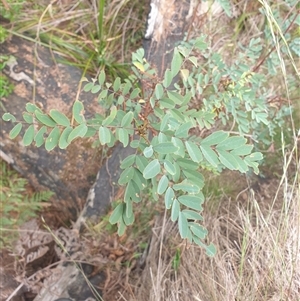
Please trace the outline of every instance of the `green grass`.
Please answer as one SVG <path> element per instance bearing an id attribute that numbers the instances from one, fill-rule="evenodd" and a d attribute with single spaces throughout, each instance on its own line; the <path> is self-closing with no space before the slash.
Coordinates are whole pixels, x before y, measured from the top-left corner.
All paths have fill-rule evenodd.
<path id="1" fill-rule="evenodd" d="M 62 57 L 63 62 L 76 66 L 95 77 L 101 70 L 105 69 L 106 73 L 113 78 L 117 76 L 123 77 L 127 75 L 129 69 L 127 63 L 131 58 L 131 52 L 135 49 L 141 46 L 141 40 L 144 32 L 145 22 L 141 21 L 145 19 L 145 5 L 136 0 L 130 1 L 123 0 L 106 1 L 102 0 L 82 1 L 73 1 L 63 5 L 52 4 L 44 5 L 28 0 L 23 0 L 21 5 L 16 7 L 12 5 L 11 13 L 3 14 L 12 22 L 5 27 L 9 33 L 21 36 L 29 36 L 33 38 L 36 43 L 42 43 L 47 46 Z"/>
<path id="2" fill-rule="evenodd" d="M 22 178 L 18 173 L 8 166 L 8 164 L 1 159 L 0 162 L 0 199 L 1 203 L 0 212 L 0 249 L 4 247 L 10 248 L 15 239 L 18 237 L 18 227 L 30 219 L 38 216 L 38 211 L 47 205 L 46 201 L 49 200 L 53 193 L 49 191 L 39 192 L 32 192 L 26 179 Z"/>

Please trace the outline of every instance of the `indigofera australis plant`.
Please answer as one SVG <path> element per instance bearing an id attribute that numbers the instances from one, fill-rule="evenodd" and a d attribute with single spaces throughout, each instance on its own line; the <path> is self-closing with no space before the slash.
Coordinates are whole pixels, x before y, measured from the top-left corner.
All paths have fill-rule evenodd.
<path id="1" fill-rule="evenodd" d="M 264 77 L 258 73 L 250 72 L 251 68 L 243 64 L 226 65 L 219 54 L 210 52 L 205 36 L 184 43 L 174 49 L 170 68 L 166 69 L 163 77 L 159 78 L 144 57 L 144 51 L 140 49 L 132 55 L 132 75 L 123 81 L 118 77 L 111 83 L 107 82 L 105 72 L 100 72 L 98 78 L 86 84 L 83 90 L 98 95 L 99 105 L 107 109 L 106 115 L 95 114 L 91 119 L 85 119 L 83 102 L 76 100 L 73 105 L 72 115 L 71 119 L 55 108 L 46 113 L 34 104 L 27 102 L 23 115 L 24 121 L 18 121 L 11 113 L 5 113 L 2 119 L 16 123 L 9 135 L 12 140 L 19 135 L 23 136 L 23 144 L 27 146 L 33 143 L 38 147 L 44 146 L 49 151 L 56 147 L 63 149 L 71 147 L 74 139 L 96 136 L 101 145 L 114 146 L 117 141 L 136 150 L 121 162 L 122 172 L 119 179 L 119 185 L 125 186 L 124 200 L 114 210 L 110 218 L 110 223 L 118 225 L 118 234 L 122 235 L 125 231 L 126 227 L 134 223 L 134 204 L 142 201 L 142 191 L 150 188 L 153 200 L 161 200 L 170 211 L 172 221 L 177 223 L 181 237 L 204 248 L 209 256 L 213 256 L 216 251 L 215 245 L 205 242 L 208 232 L 203 226 L 201 212 L 205 197 L 202 192 L 205 182 L 201 170 L 220 172 L 224 169 L 234 170 L 244 173 L 252 171 L 259 173 L 258 166 L 263 154 L 254 151 L 249 140 L 258 124 L 271 125 L 268 115 L 268 104 L 261 93 Z M 224 128 L 233 128 L 229 131 L 217 129 L 220 124 Z M 21 132 L 25 124 L 26 130 Z"/>

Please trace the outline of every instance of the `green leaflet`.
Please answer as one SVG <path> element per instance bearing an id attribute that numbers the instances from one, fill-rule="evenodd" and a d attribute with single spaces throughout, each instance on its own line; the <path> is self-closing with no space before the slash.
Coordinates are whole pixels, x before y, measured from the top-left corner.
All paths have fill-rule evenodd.
<path id="1" fill-rule="evenodd" d="M 219 164 L 219 160 L 217 154 L 212 150 L 210 146 L 202 145 L 200 145 L 200 148 L 205 158 L 212 166 L 217 167 Z"/>
<path id="2" fill-rule="evenodd" d="M 171 219 L 174 223 L 178 218 L 180 210 L 180 206 L 178 201 L 176 200 L 178 199 L 174 199 L 172 206 L 171 213 Z"/>
<path id="3" fill-rule="evenodd" d="M 34 125 L 30 125 L 25 132 L 24 136 L 23 137 L 23 142 L 24 146 L 28 146 L 33 142 L 35 133 Z"/>
<path id="4" fill-rule="evenodd" d="M 125 204 L 123 203 L 121 204 L 119 204 L 114 210 L 109 219 L 109 221 L 111 224 L 115 224 L 122 218 L 123 210 L 125 206 Z"/>
<path id="5" fill-rule="evenodd" d="M 176 152 L 179 149 L 171 142 L 163 142 L 165 143 L 160 143 L 156 145 L 153 147 L 154 151 L 160 154 L 168 154 Z"/>
<path id="6" fill-rule="evenodd" d="M 59 125 L 65 126 L 66 127 L 70 126 L 70 122 L 66 115 L 57 110 L 52 109 L 49 114 L 52 119 Z"/>
<path id="7" fill-rule="evenodd" d="M 218 144 L 222 142 L 228 138 L 229 134 L 223 131 L 218 131 L 213 133 L 201 141 L 201 145 L 207 145 L 209 146 Z"/>
<path id="8" fill-rule="evenodd" d="M 34 140 L 36 144 L 36 147 L 39 147 L 44 144 L 44 139 L 45 141 L 44 135 L 47 131 L 47 127 L 46 126 L 42 126 L 39 130 L 35 136 Z"/>
<path id="9" fill-rule="evenodd" d="M 4 113 L 2 117 L 3 120 L 5 121 L 9 121 L 16 122 L 16 120 L 15 116 L 10 113 Z"/>
<path id="10" fill-rule="evenodd" d="M 159 181 L 157 189 L 157 193 L 161 195 L 162 194 L 165 192 L 168 187 L 169 184 L 169 180 L 167 176 L 165 175 L 163 175 Z"/>
<path id="11" fill-rule="evenodd" d="M 87 125 L 83 123 L 79 125 L 72 130 L 69 135 L 67 139 L 67 142 L 70 143 L 75 139 L 79 137 L 84 137 L 85 133 L 86 135 L 87 129 Z"/>
<path id="12" fill-rule="evenodd" d="M 59 148 L 64 149 L 71 143 L 68 142 L 68 138 L 73 129 L 71 128 L 73 127 L 66 127 L 63 131 L 59 139 L 59 143 L 58 144 Z"/>
<path id="13" fill-rule="evenodd" d="M 116 136 L 117 138 L 123 145 L 125 148 L 129 143 L 129 134 L 127 130 L 123 128 L 117 128 L 116 131 Z"/>
<path id="14" fill-rule="evenodd" d="M 203 160 L 203 157 L 201 152 L 199 148 L 196 144 L 191 141 L 186 141 L 185 144 L 187 151 L 191 158 L 194 162 L 199 163 Z"/>
<path id="15" fill-rule="evenodd" d="M 77 100 L 77 101 L 74 102 L 72 110 L 73 114 L 73 117 L 78 124 L 81 124 L 85 122 L 85 119 L 83 115 L 84 109 L 83 103 L 82 102 Z"/>
<path id="16" fill-rule="evenodd" d="M 111 133 L 109 129 L 105 127 L 101 126 L 99 129 L 99 140 L 101 145 L 104 145 L 110 143 L 111 139 Z"/>
<path id="17" fill-rule="evenodd" d="M 171 63 L 171 72 L 173 77 L 175 77 L 178 73 L 182 65 L 183 61 L 182 57 L 176 46 L 176 48 L 174 50 L 173 57 Z"/>
<path id="18" fill-rule="evenodd" d="M 177 191 L 181 190 L 190 194 L 196 194 L 200 192 L 200 187 L 193 183 L 187 180 L 183 180 L 181 183 L 175 184 L 173 185 L 173 189 Z"/>
<path id="19" fill-rule="evenodd" d="M 49 127 L 54 127 L 56 126 L 56 122 L 46 114 L 41 113 L 39 110 L 36 110 L 35 113 L 36 118 L 43 124 Z"/>
<path id="20" fill-rule="evenodd" d="M 60 131 L 58 127 L 54 127 L 47 138 L 46 139 L 45 144 L 45 148 L 47 151 L 51 151 L 53 149 L 58 145 L 60 136 Z"/>
<path id="21" fill-rule="evenodd" d="M 156 159 L 155 159 L 149 163 L 145 168 L 143 172 L 143 175 L 145 179 L 149 179 L 153 178 L 159 174 L 161 170 L 160 164 L 158 160 Z"/>
<path id="22" fill-rule="evenodd" d="M 195 210 L 202 211 L 202 205 L 204 201 L 204 199 L 198 196 L 188 195 L 183 195 L 178 197 L 178 201 L 183 205 L 190 208 Z"/>
<path id="23" fill-rule="evenodd" d="M 170 187 L 168 187 L 164 197 L 165 205 L 166 209 L 170 209 L 173 203 L 175 196 L 174 190 Z"/>
<path id="24" fill-rule="evenodd" d="M 179 232 L 182 238 L 184 239 L 188 237 L 190 231 L 188 226 L 188 222 L 186 216 L 181 212 L 179 212 L 178 224 Z"/>

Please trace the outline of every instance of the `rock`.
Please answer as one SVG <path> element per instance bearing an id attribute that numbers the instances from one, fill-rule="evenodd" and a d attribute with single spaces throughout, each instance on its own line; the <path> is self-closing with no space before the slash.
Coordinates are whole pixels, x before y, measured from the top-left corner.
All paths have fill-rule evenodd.
<path id="1" fill-rule="evenodd" d="M 20 137 L 12 141 L 8 135 L 13 126 L 11 123 L 5 122 L 1 119 L 0 153 L 2 158 L 12 165 L 19 172 L 28 179 L 34 188 L 38 190 L 50 190 L 55 193 L 54 201 L 64 220 L 77 218 L 82 209 L 89 190 L 101 165 L 100 151 L 92 148 L 92 141 L 76 140 L 66 151 L 56 148 L 50 152 L 45 151 L 44 146 L 38 148 L 33 145 L 24 148 Z M 72 103 L 76 100 L 82 73 L 77 68 L 59 63 L 59 57 L 53 54 L 50 50 L 14 36 L 12 39 L 0 45 L 0 54 L 14 56 L 3 71 L 15 86 L 14 93 L 1 100 L 0 112 L 1 118 L 4 112 L 11 112 L 18 120 L 22 120 L 22 113 L 27 102 L 33 102 L 47 112 L 51 109 L 58 108 L 68 116 L 71 116 Z M 85 104 L 87 110 L 86 115 L 92 115 L 97 110 L 95 97 L 90 93 L 81 93 L 80 97 Z M 86 162 L 94 162 L 87 165 Z"/>

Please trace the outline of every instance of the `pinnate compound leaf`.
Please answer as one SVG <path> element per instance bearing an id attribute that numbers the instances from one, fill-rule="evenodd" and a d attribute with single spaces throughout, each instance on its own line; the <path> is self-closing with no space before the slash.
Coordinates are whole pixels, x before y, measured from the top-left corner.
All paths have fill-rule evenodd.
<path id="1" fill-rule="evenodd" d="M 72 110 L 73 114 L 73 117 L 78 124 L 81 124 L 85 122 L 85 119 L 83 115 L 84 107 L 82 102 L 77 100 L 77 101 L 74 102 Z"/>
<path id="2" fill-rule="evenodd" d="M 186 239 L 188 235 L 190 230 L 189 231 L 188 222 L 185 215 L 181 212 L 179 212 L 178 224 L 179 232 L 181 236 L 181 238 Z"/>
<path id="3" fill-rule="evenodd" d="M 178 197 L 178 201 L 183 205 L 187 207 L 195 210 L 202 211 L 202 205 L 204 201 L 204 199 L 199 196 L 189 195 L 183 195 Z"/>
<path id="4" fill-rule="evenodd" d="M 46 114 L 41 113 L 39 110 L 36 110 L 35 113 L 36 118 L 43 124 L 49 127 L 54 127 L 56 126 L 56 122 L 50 117 Z"/>
<path id="5" fill-rule="evenodd" d="M 168 187 L 169 181 L 167 176 L 165 175 L 163 175 L 160 180 L 158 184 L 157 191 L 157 193 L 161 195 L 162 194 L 165 192 Z"/>
<path id="6" fill-rule="evenodd" d="M 24 146 L 28 146 L 32 143 L 34 139 L 35 133 L 34 125 L 30 125 L 25 132 L 23 138 L 23 144 Z"/>
<path id="7" fill-rule="evenodd" d="M 219 161 L 218 157 L 214 151 L 209 147 L 211 146 L 201 145 L 200 144 L 200 148 L 205 158 L 212 166 L 217 167 L 219 165 Z"/>
<path id="8" fill-rule="evenodd" d="M 175 196 L 174 190 L 170 187 L 168 187 L 166 191 L 164 199 L 165 203 L 165 205 L 166 209 L 170 209 L 173 203 Z"/>
<path id="9" fill-rule="evenodd" d="M 83 123 L 79 125 L 74 128 L 70 133 L 68 137 L 67 142 L 70 143 L 75 139 L 79 137 L 84 137 L 87 131 L 87 129 L 88 129 L 86 124 Z"/>
<path id="10" fill-rule="evenodd" d="M 36 144 L 36 147 L 40 147 L 42 144 L 43 146 L 43 144 L 45 140 L 44 135 L 47 131 L 47 127 L 46 126 L 42 126 L 39 130 L 35 136 L 34 140 Z"/>
<path id="11" fill-rule="evenodd" d="M 58 127 L 54 127 L 47 138 L 45 142 L 45 148 L 47 151 L 51 151 L 53 149 L 58 145 L 60 136 L 60 131 Z"/>
<path id="12" fill-rule="evenodd" d="M 116 224 L 122 217 L 123 212 L 125 205 L 123 202 L 122 204 L 120 204 L 114 209 L 112 214 L 111 215 L 109 219 L 109 222 L 112 224 Z"/>
<path id="13" fill-rule="evenodd" d="M 229 134 L 223 131 L 218 131 L 213 133 L 201 141 L 201 145 L 209 145 L 207 146 L 215 145 L 220 143 L 228 138 Z"/>
<path id="14" fill-rule="evenodd" d="M 103 145 L 110 143 L 111 139 L 111 134 L 109 129 L 105 127 L 102 127 L 102 125 L 99 129 L 99 136 L 100 144 Z"/>
<path id="15" fill-rule="evenodd" d="M 73 128 L 69 126 L 65 128 L 62 133 L 59 139 L 59 141 L 58 145 L 60 149 L 65 149 L 70 143 L 68 142 L 68 138 L 73 129 L 71 129 Z"/>
<path id="16" fill-rule="evenodd" d="M 171 214 L 171 219 L 174 223 L 178 218 L 180 210 L 180 206 L 178 200 L 176 199 L 175 198 L 172 205 Z"/>
<path id="17" fill-rule="evenodd" d="M 59 125 L 65 126 L 66 127 L 70 126 L 70 122 L 66 115 L 65 115 L 59 111 L 54 109 L 52 109 L 49 114 L 52 119 Z"/>
<path id="18" fill-rule="evenodd" d="M 196 144 L 191 141 L 187 141 L 185 142 L 186 148 L 187 150 L 189 155 L 194 162 L 198 163 L 202 161 L 203 159 L 202 153 L 201 152 L 199 148 Z"/>
<path id="19" fill-rule="evenodd" d="M 155 151 L 160 154 L 168 154 L 176 152 L 179 149 L 171 142 L 163 142 L 165 143 L 161 143 L 153 147 L 154 151 Z"/>
<path id="20" fill-rule="evenodd" d="M 4 113 L 2 117 L 3 120 L 5 121 L 9 121 L 16 122 L 16 120 L 15 116 L 10 113 Z"/>
<path id="21" fill-rule="evenodd" d="M 145 168 L 143 172 L 143 175 L 145 179 L 150 179 L 155 177 L 160 173 L 161 169 L 159 161 L 156 159 L 155 159 L 149 163 Z"/>
<path id="22" fill-rule="evenodd" d="M 17 124 L 16 124 L 10 132 L 9 134 L 9 138 L 12 139 L 16 138 L 18 136 L 22 129 L 22 125 L 23 124 L 19 123 Z"/>

